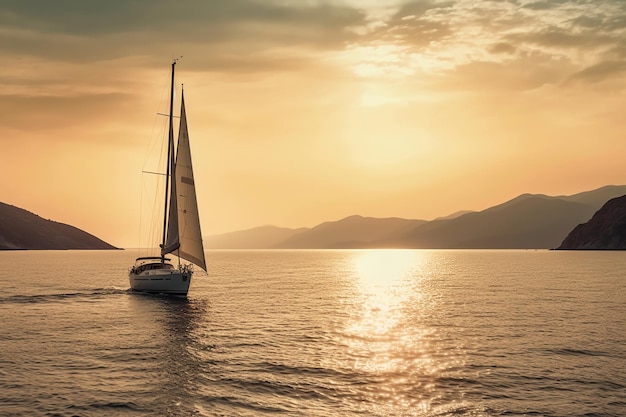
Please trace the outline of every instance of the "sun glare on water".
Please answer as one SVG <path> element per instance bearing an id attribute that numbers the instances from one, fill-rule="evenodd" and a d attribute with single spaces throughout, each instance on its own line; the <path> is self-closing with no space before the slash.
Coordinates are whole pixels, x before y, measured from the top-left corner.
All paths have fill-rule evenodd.
<path id="1" fill-rule="evenodd" d="M 374 250 L 355 253 L 353 260 L 353 269 L 356 280 L 355 300 L 352 309 L 352 319 L 345 330 L 346 340 L 353 361 L 352 365 L 357 371 L 365 373 L 382 382 L 374 395 L 376 403 L 382 406 L 397 406 L 403 403 L 404 397 L 399 387 L 405 384 L 409 369 L 417 365 L 421 368 L 428 368 L 430 359 L 422 354 L 415 355 L 416 344 L 423 335 L 404 334 L 402 323 L 408 318 L 404 316 L 405 304 L 419 302 L 420 294 L 409 289 L 416 284 L 415 272 L 421 261 L 419 252 L 398 250 Z M 412 405 L 422 407 L 418 403 Z"/>
<path id="2" fill-rule="evenodd" d="M 380 335 L 390 331 L 397 325 L 401 317 L 401 308 L 408 294 L 404 289 L 417 260 L 415 252 L 409 251 L 387 250 L 377 250 L 360 253 L 354 260 L 355 271 L 357 275 L 359 289 L 363 299 L 364 314 L 361 321 L 355 324 L 354 331 L 365 336 Z"/>
<path id="3" fill-rule="evenodd" d="M 437 379 L 449 368 L 456 359 L 442 353 L 438 342 L 439 334 L 429 321 L 437 312 L 430 280 L 432 276 L 431 255 L 426 251 L 398 250 L 369 250 L 354 253 L 352 264 L 355 281 L 354 288 L 354 298 L 350 306 L 350 317 L 343 332 L 343 342 L 349 351 L 350 367 L 369 376 L 374 382 L 369 398 L 376 404 L 376 413 L 392 414 L 410 409 L 414 412 L 426 412 L 432 409 L 438 395 L 435 388 Z"/>

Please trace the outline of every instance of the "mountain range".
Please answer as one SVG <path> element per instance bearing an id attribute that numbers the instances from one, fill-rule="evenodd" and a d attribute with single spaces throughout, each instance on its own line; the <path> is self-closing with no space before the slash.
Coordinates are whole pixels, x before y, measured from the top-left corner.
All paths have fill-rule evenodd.
<path id="1" fill-rule="evenodd" d="M 60 250 L 71 249 L 118 249 L 113 246 L 90 234 L 73 226 L 44 219 L 26 210 L 0 202 L 0 250 L 37 249 L 56 249 Z"/>
<path id="2" fill-rule="evenodd" d="M 463 211 L 431 221 L 399 218 L 374 218 L 355 215 L 339 220 L 322 223 L 314 227 L 293 229 L 273 226 L 264 226 L 246 230 L 204 237 L 205 249 L 320 249 L 343 248 L 405 248 L 478 249 L 546 249 L 558 247 L 569 232 L 579 224 L 588 221 L 608 200 L 626 194 L 626 185 L 617 186 L 611 185 L 568 196 L 549 196 L 541 194 L 523 194 L 499 205 L 480 211 Z"/>
<path id="3" fill-rule="evenodd" d="M 579 225 L 586 222 L 611 199 L 626 195 L 626 185 L 616 186 L 612 185 L 568 196 L 549 196 L 541 194 L 524 194 L 501 204 L 481 211 L 462 211 L 429 221 L 399 218 L 375 218 L 356 215 L 335 221 L 325 222 L 311 228 L 290 228 L 267 226 L 204 237 L 205 249 L 313 249 L 368 248 L 515 249 L 525 248 L 530 249 L 555 248 L 564 243 L 560 248 L 614 248 L 615 235 L 610 242 L 588 243 L 589 228 L 595 228 L 596 232 L 621 230 L 621 213 L 615 203 L 607 204 L 606 214 L 590 222 L 586 229 Z M 92 235 L 73 226 L 44 219 L 26 210 L 0 202 L 0 250 L 21 249 L 118 249 Z M 576 232 L 568 236 L 576 228 Z"/>

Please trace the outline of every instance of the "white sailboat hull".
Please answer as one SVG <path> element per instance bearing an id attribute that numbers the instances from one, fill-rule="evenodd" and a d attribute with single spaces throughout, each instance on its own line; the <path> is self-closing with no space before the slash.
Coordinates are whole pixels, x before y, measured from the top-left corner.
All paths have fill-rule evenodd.
<path id="1" fill-rule="evenodd" d="M 183 271 L 176 269 L 157 269 L 144 271 L 137 274 L 132 272 L 129 275 L 130 286 L 132 290 L 141 292 L 162 294 L 183 295 L 187 295 L 190 286 L 192 275 L 192 271 Z"/>

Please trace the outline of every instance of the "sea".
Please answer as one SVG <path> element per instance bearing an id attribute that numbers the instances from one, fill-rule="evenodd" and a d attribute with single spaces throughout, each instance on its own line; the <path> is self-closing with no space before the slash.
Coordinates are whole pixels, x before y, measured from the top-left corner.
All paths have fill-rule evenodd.
<path id="1" fill-rule="evenodd" d="M 137 294 L 129 290 L 127 272 L 138 252 L 132 251 L 0 251 L 0 416 L 520 416 L 626 416 L 626 252 L 578 252 L 538 250 L 399 250 L 207 251 L 208 273 L 196 270 L 187 298 Z"/>

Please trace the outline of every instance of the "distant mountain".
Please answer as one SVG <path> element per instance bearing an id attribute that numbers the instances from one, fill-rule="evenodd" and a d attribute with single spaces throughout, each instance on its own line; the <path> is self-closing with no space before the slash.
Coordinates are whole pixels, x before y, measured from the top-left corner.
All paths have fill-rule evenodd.
<path id="1" fill-rule="evenodd" d="M 600 209 L 609 200 L 622 195 L 626 194 L 626 186 L 609 185 L 594 190 L 583 192 L 570 196 L 558 196 L 557 198 L 568 201 L 579 202 L 591 206 L 596 206 Z"/>
<path id="2" fill-rule="evenodd" d="M 626 249 L 626 195 L 609 200 L 600 210 L 598 210 L 588 222 L 577 226 L 570 232 L 557 249 L 566 250 L 622 250 Z"/>
<path id="3" fill-rule="evenodd" d="M 387 247 L 410 248 L 476 248 L 495 249 L 518 248 L 553 248 L 559 245 L 565 236 L 578 224 L 586 221 L 609 199 L 626 194 L 626 186 L 607 186 L 598 189 L 569 196 L 552 197 L 540 194 L 523 194 L 506 202 L 479 212 L 464 211 L 430 221 L 395 218 L 377 218 L 352 216 L 336 221 L 326 222 L 312 228 L 288 229 L 269 226 L 209 237 L 205 239 L 205 248 L 260 248 L 306 249 L 317 248 L 366 248 Z"/>
<path id="4" fill-rule="evenodd" d="M 423 220 L 410 220 L 398 218 L 374 218 L 355 215 L 336 221 L 326 222 L 312 228 L 301 228 L 295 229 L 266 226 L 223 234 L 204 237 L 204 246 L 208 249 L 278 249 L 297 248 L 301 249 L 310 248 L 352 248 L 369 247 L 389 235 L 409 230 L 415 226 L 427 222 Z"/>
<path id="5" fill-rule="evenodd" d="M 250 229 L 205 237 L 203 239 L 203 244 L 206 249 L 249 249 L 272 248 L 278 245 L 283 241 L 309 228 L 290 229 L 268 225 Z"/>
<path id="6" fill-rule="evenodd" d="M 338 221 L 326 222 L 307 230 L 303 230 L 274 245 L 275 248 L 357 248 L 375 246 L 390 235 L 405 232 L 427 221 L 421 220 L 410 220 L 399 218 L 374 218 L 355 215 Z"/>
<path id="7" fill-rule="evenodd" d="M 450 220 L 436 220 L 418 227 L 403 235 L 397 237 L 391 243 L 395 246 L 413 248 L 458 248 L 468 249 L 491 248 L 546 248 L 555 247 L 574 225 L 589 218 L 596 208 L 580 203 L 565 201 L 557 198 L 540 195 L 523 195 L 505 203 L 480 212 L 470 213 Z"/>
<path id="8" fill-rule="evenodd" d="M 113 246 L 90 234 L 72 226 L 44 219 L 26 210 L 0 202 L 0 250 L 31 249 L 118 249 Z"/>
<path id="9" fill-rule="evenodd" d="M 468 210 L 460 210 L 462 211 L 458 211 L 446 216 L 437 217 L 437 218 L 433 220 L 443 220 L 456 218 L 461 216 L 467 214 L 475 212 L 476 211 Z"/>

